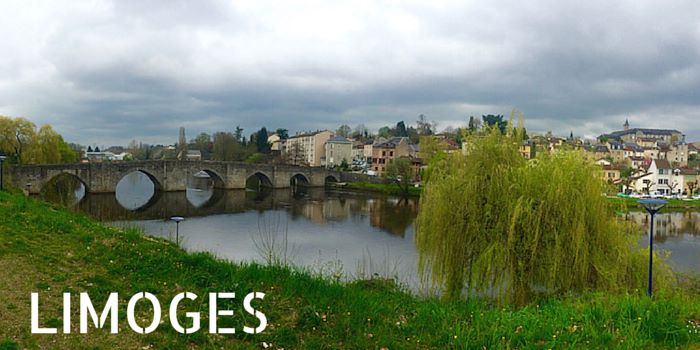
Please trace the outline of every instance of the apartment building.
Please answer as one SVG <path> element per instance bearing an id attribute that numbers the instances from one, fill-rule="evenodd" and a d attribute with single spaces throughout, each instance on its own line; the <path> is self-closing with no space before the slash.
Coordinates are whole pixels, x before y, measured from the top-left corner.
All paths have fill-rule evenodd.
<path id="1" fill-rule="evenodd" d="M 297 164 L 296 159 L 300 159 L 299 165 L 304 165 L 316 167 L 323 165 L 323 159 L 325 155 L 325 145 L 328 140 L 334 136 L 332 132 L 327 130 L 298 134 L 283 141 L 283 154 L 288 157 L 294 157 Z"/>

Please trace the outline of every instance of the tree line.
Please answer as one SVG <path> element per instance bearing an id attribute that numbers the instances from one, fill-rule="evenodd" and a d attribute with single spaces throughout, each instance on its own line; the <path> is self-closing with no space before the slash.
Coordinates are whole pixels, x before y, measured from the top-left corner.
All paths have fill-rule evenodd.
<path id="1" fill-rule="evenodd" d="M 71 145 L 65 142 L 62 136 L 53 129 L 50 125 L 46 124 L 38 128 L 33 122 L 21 117 L 13 118 L 4 116 L 0 116 L 0 152 L 7 156 L 7 161 L 16 164 L 45 164 L 75 162 L 80 159 L 80 152 L 75 145 Z"/>
<path id="2" fill-rule="evenodd" d="M 174 153 L 167 146 L 146 144 L 133 140 L 125 147 L 109 147 L 129 152 L 133 159 L 145 160 L 175 158 L 180 151 L 188 149 L 201 151 L 204 159 L 227 161 L 278 162 L 302 164 L 304 151 L 299 145 L 287 151 L 286 159 L 281 155 L 272 151 L 271 146 L 267 141 L 270 134 L 277 134 L 282 140 L 290 137 L 286 128 L 279 128 L 269 131 L 265 126 L 245 137 L 243 128 L 236 126 L 233 131 L 218 131 L 211 134 L 202 131 L 185 145 L 177 144 Z M 76 144 L 69 144 L 48 124 L 38 127 L 33 122 L 21 117 L 15 118 L 0 116 L 0 152 L 8 156 L 8 162 L 23 164 L 38 164 L 75 162 L 80 159 L 83 147 Z M 437 122 L 429 121 L 427 116 L 420 114 L 415 125 L 408 125 L 402 120 L 392 127 L 383 125 L 375 134 L 362 123 L 353 128 L 345 123 L 335 130 L 336 135 L 351 138 L 363 142 L 379 138 L 406 137 L 416 144 L 421 143 L 421 137 L 437 134 Z M 447 127 L 441 133 L 459 144 L 466 133 L 479 131 L 482 125 L 497 126 L 503 133 L 507 124 L 502 115 L 488 114 L 479 119 L 470 116 L 467 126 L 457 128 Z"/>

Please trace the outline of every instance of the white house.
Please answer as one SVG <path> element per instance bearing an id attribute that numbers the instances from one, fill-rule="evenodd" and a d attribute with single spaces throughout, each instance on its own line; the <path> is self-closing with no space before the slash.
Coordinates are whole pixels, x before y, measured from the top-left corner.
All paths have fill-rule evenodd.
<path id="1" fill-rule="evenodd" d="M 654 159 L 646 170 L 643 169 L 635 175 L 636 180 L 631 185 L 636 192 L 660 195 L 666 195 L 681 194 L 685 186 L 684 181 L 684 177 L 679 169 L 673 169 L 668 160 L 662 159 Z"/>
<path id="2" fill-rule="evenodd" d="M 85 151 L 85 158 L 87 158 L 89 162 L 115 161 L 121 161 L 129 159 L 133 156 L 130 153 L 124 152 L 117 154 L 110 152 L 91 152 Z"/>

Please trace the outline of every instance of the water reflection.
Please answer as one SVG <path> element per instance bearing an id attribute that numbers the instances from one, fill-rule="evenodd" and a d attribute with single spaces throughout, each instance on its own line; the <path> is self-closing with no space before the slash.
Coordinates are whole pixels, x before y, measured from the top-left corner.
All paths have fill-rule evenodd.
<path id="1" fill-rule="evenodd" d="M 47 182 L 47 183 L 41 190 L 41 197 L 47 201 L 60 204 L 67 207 L 71 207 L 77 204 L 85 197 L 86 191 L 84 184 L 75 176 L 65 173 L 56 176 Z"/>
<path id="2" fill-rule="evenodd" d="M 220 257 L 236 261 L 267 261 L 271 250 L 296 265 L 325 274 L 349 278 L 370 278 L 376 274 L 392 278 L 416 290 L 420 287 L 416 266 L 417 258 L 414 242 L 414 225 L 418 204 L 416 199 L 406 200 L 346 193 L 327 192 L 323 189 L 308 188 L 306 197 L 297 200 L 290 189 L 273 190 L 262 202 L 248 191 L 225 191 L 218 202 L 207 208 L 197 208 L 189 203 L 183 193 L 164 193 L 160 202 L 143 212 L 128 212 L 118 206 L 108 204 L 108 196 L 90 196 L 80 206 L 90 214 L 117 225 L 140 226 L 150 235 L 174 240 L 174 223 L 164 219 L 175 214 L 185 216 L 187 220 L 180 224 L 180 236 L 184 248 L 195 251 L 209 251 Z M 94 198 L 104 198 L 105 202 L 97 203 Z"/>
<path id="3" fill-rule="evenodd" d="M 686 235 L 693 236 L 700 236 L 700 212 L 694 212 L 686 211 L 684 212 L 670 212 L 657 214 L 655 217 L 654 238 L 655 242 L 663 243 L 669 239 Z M 627 215 L 628 219 L 634 222 L 646 230 L 643 232 L 648 232 L 650 224 L 650 215 L 645 212 L 632 212 Z"/>
<path id="4" fill-rule="evenodd" d="M 283 256 L 291 263 L 325 274 L 347 278 L 368 278 L 377 275 L 393 278 L 417 291 L 420 285 L 416 267 L 417 257 L 414 242 L 414 221 L 419 207 L 416 199 L 403 200 L 387 197 L 327 191 L 322 188 L 306 188 L 302 192 L 282 189 L 254 192 L 243 190 L 215 190 L 206 205 L 199 205 L 190 198 L 197 191 L 163 193 L 155 203 L 140 211 L 130 211 L 119 205 L 114 196 L 107 194 L 89 195 L 76 207 L 94 217 L 114 225 L 138 226 L 150 235 L 174 240 L 175 225 L 166 219 L 172 216 L 183 216 L 188 219 L 179 225 L 183 248 L 195 251 L 209 251 L 220 257 L 236 261 L 267 261 L 270 251 Z M 280 223 L 275 230 L 263 229 L 276 221 Z M 281 243 L 285 248 L 279 251 Z"/>
<path id="5" fill-rule="evenodd" d="M 666 251 L 669 255 L 668 260 L 674 270 L 681 272 L 697 274 L 700 273 L 700 212 L 667 212 L 655 215 L 655 221 L 654 248 Z M 638 224 L 644 233 L 640 237 L 639 244 L 643 247 L 648 247 L 648 234 L 650 222 L 650 215 L 644 212 L 634 212 L 628 214 L 628 219 Z"/>
<path id="6" fill-rule="evenodd" d="M 398 199 L 390 197 L 373 197 L 361 194 L 355 194 L 327 191 L 322 188 L 305 188 L 303 194 L 286 189 L 271 189 L 261 192 L 255 192 L 244 190 L 225 190 L 211 189 L 198 191 L 189 189 L 185 192 L 162 192 L 147 206 L 136 211 L 123 207 L 113 194 L 89 194 L 77 206 L 77 210 L 84 212 L 101 221 L 157 220 L 173 216 L 200 217 L 221 214 L 232 214 L 253 211 L 284 210 L 291 220 L 303 218 L 313 223 L 321 225 L 350 220 L 354 218 L 367 219 L 370 226 L 378 228 L 388 233 L 403 237 L 417 216 L 418 204 L 416 199 Z"/>
<path id="7" fill-rule="evenodd" d="M 139 171 L 134 171 L 124 176 L 117 184 L 115 194 L 116 201 L 123 207 L 129 210 L 139 210 L 144 209 L 151 205 L 158 200 L 157 195 L 156 186 L 147 175 Z"/>

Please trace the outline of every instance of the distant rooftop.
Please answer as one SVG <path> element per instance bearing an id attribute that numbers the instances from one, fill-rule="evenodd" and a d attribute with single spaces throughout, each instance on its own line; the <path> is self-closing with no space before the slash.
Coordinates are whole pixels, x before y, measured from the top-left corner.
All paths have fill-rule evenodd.
<path id="1" fill-rule="evenodd" d="M 324 132 L 331 132 L 327 130 L 319 130 L 317 131 L 309 132 L 299 133 L 293 136 L 290 136 L 289 139 L 297 138 L 302 137 L 314 136 L 315 135 Z"/>
<path id="2" fill-rule="evenodd" d="M 410 144 L 410 140 L 406 137 L 393 137 L 385 141 L 375 144 L 374 147 L 381 148 L 395 148 L 398 144 L 402 142 L 402 140 L 405 140 L 405 142 Z"/>
<path id="3" fill-rule="evenodd" d="M 653 162 L 655 162 L 658 169 L 670 169 L 672 168 L 668 160 L 662 159 L 654 159 Z"/>
<path id="4" fill-rule="evenodd" d="M 632 129 L 625 130 L 615 131 L 611 133 L 602 135 L 605 136 L 617 138 L 625 135 L 632 134 L 636 134 L 638 131 L 644 134 L 659 135 L 664 135 L 683 134 L 679 131 L 674 129 L 658 129 L 636 128 L 630 128 Z"/>
<path id="5" fill-rule="evenodd" d="M 351 141 L 344 137 L 335 135 L 337 136 L 335 136 L 331 137 L 327 142 L 340 143 L 351 143 Z"/>

